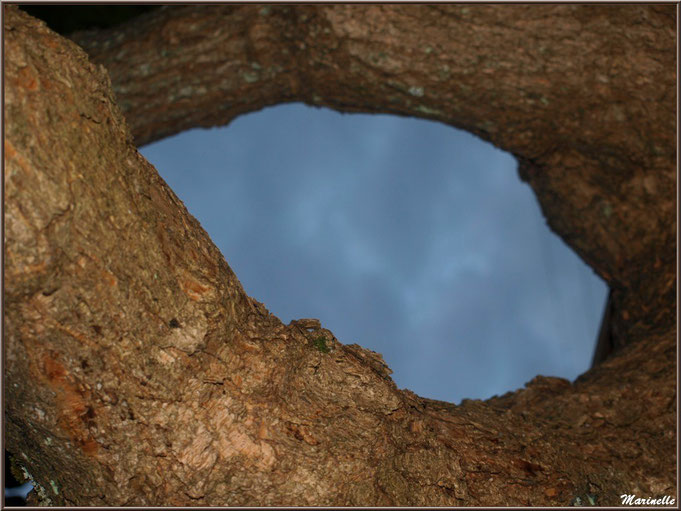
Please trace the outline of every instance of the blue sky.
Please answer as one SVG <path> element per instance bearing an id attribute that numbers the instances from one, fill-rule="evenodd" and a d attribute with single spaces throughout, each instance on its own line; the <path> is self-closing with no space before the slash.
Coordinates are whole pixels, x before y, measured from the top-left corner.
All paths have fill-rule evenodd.
<path id="1" fill-rule="evenodd" d="M 229 126 L 210 130 L 191 130 L 140 149 L 217 244 L 249 295 L 262 302 L 285 323 L 298 318 L 316 317 L 345 344 L 356 343 L 382 353 L 398 386 L 424 396 L 458 403 L 463 398 L 483 398 L 517 389 L 538 374 L 574 379 L 589 367 L 607 291 L 605 284 L 547 227 L 531 189 L 518 178 L 514 157 L 469 134 L 434 122 L 383 115 L 346 114 L 289 103 L 236 118 Z"/>

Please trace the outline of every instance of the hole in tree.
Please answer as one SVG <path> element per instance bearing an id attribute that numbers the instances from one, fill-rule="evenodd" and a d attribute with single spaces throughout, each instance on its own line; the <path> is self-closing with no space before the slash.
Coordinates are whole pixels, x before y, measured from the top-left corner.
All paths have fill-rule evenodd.
<path id="1" fill-rule="evenodd" d="M 606 285 L 564 242 L 547 228 L 532 189 L 518 178 L 515 158 L 470 134 L 434 122 L 383 115 L 344 114 L 292 103 L 241 116 L 225 128 L 189 131 L 141 149 L 217 244 L 249 294 L 263 303 L 284 322 L 303 317 L 316 317 L 345 344 L 356 343 L 383 354 L 397 385 L 427 397 L 458 403 L 463 398 L 483 399 L 517 389 L 538 374 L 574 379 L 589 368 L 607 291 Z"/>

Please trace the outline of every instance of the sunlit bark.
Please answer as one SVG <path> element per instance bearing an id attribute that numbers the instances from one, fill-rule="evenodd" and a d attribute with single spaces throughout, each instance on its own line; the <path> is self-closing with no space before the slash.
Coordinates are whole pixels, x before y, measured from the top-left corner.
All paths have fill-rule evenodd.
<path id="1" fill-rule="evenodd" d="M 673 6 L 235 6 L 195 6 L 163 8 L 115 30 L 76 34 L 74 38 L 91 56 L 13 7 L 5 5 L 5 344 L 6 434 L 16 456 L 54 505 L 565 505 L 592 497 L 600 504 L 620 504 L 620 494 L 675 495 L 675 70 L 675 11 Z M 574 383 L 539 376 L 526 389 L 498 398 L 455 405 L 424 399 L 396 388 L 377 354 L 338 343 L 329 331 L 310 323 L 284 325 L 244 291 L 217 248 L 134 146 L 192 127 L 225 124 L 239 114 L 284 101 L 302 101 L 346 111 L 384 112 L 429 118 L 471 131 L 516 155 L 522 176 L 533 186 L 550 225 L 613 287 L 613 333 L 621 351 Z"/>

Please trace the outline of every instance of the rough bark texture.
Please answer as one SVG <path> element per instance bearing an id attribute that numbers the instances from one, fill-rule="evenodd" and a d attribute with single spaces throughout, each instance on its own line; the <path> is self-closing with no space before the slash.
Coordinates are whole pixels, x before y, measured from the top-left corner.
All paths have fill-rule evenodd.
<path id="1" fill-rule="evenodd" d="M 565 505 L 578 502 L 619 505 L 621 493 L 650 497 L 676 494 L 675 41 L 675 6 L 241 6 L 175 6 L 154 12 L 115 30 L 80 33 L 73 37 L 90 55 L 13 7 L 5 6 L 5 361 L 6 435 L 18 460 L 50 503 L 68 505 Z M 286 101 L 302 101 L 346 111 L 382 112 L 429 118 L 473 132 L 518 157 L 520 174 L 534 188 L 550 225 L 612 286 L 613 336 L 618 353 L 574 382 L 538 376 L 522 390 L 486 401 L 466 401 L 460 406 L 421 398 L 395 387 L 380 356 L 358 346 L 346 346 L 314 321 L 284 325 L 244 291 L 217 248 L 134 145 L 145 143 L 191 127 L 225 124 L 239 114 Z"/>

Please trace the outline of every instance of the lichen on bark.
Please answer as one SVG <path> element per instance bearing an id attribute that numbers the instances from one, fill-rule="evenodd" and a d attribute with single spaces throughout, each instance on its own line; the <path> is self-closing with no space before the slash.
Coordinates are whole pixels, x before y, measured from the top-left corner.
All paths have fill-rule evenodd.
<path id="1" fill-rule="evenodd" d="M 5 79 L 5 306 L 4 310 L 6 435 L 16 457 L 56 505 L 560 505 L 594 497 L 599 505 L 619 505 L 622 492 L 648 496 L 675 495 L 676 410 L 675 313 L 675 11 L 673 6 L 462 6 L 348 5 L 288 6 L 174 6 L 150 13 L 116 29 L 74 34 L 68 41 L 9 4 L 4 7 Z M 245 292 L 220 252 L 135 146 L 191 127 L 224 124 L 242 113 L 285 101 L 302 101 L 346 111 L 380 112 L 429 118 L 471 131 L 517 156 L 520 175 L 534 188 L 549 223 L 611 286 L 616 355 L 574 382 L 539 376 L 521 390 L 486 401 L 464 401 L 460 406 L 422 398 L 395 386 L 379 356 L 357 346 L 344 346 L 325 330 L 327 353 L 313 345 L 315 332 L 284 324 Z"/>

